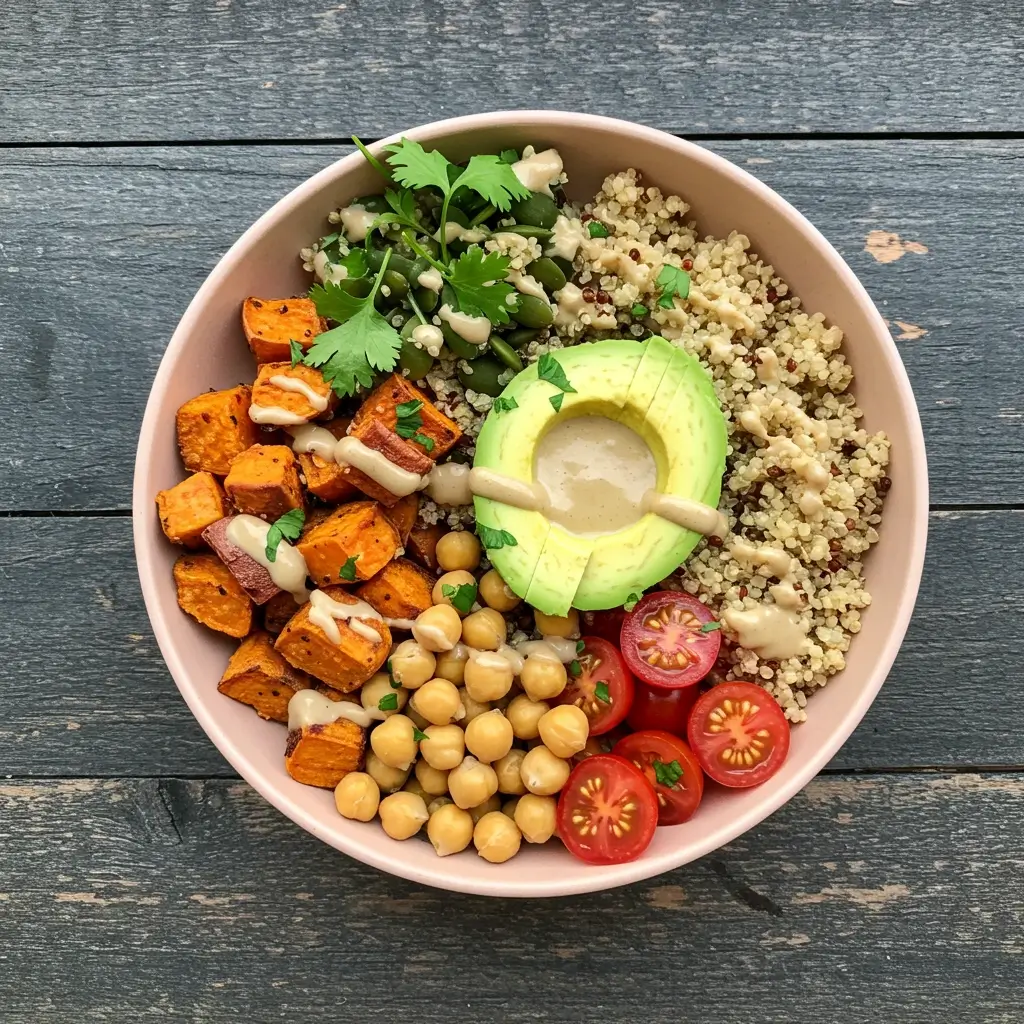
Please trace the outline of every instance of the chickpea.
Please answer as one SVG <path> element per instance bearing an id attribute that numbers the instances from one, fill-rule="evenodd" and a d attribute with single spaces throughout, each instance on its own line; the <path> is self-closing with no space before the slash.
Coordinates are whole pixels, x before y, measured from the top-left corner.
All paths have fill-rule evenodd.
<path id="1" fill-rule="evenodd" d="M 476 536 L 468 531 L 453 531 L 441 537 L 436 545 L 436 557 L 439 565 L 444 571 L 465 570 L 474 570 L 479 566 L 481 555 L 481 545 Z"/>
<path id="2" fill-rule="evenodd" d="M 401 789 L 410 774 L 411 768 L 399 769 L 385 764 L 371 749 L 366 755 L 365 770 L 377 784 L 380 790 L 385 793 L 391 793 Z"/>
<path id="3" fill-rule="evenodd" d="M 472 839 L 474 827 L 473 819 L 467 811 L 449 803 L 439 808 L 431 814 L 427 824 L 427 834 L 438 856 L 445 856 L 460 852 L 468 846 Z"/>
<path id="4" fill-rule="evenodd" d="M 388 796 L 380 802 L 379 811 L 382 826 L 387 835 L 394 839 L 402 840 L 410 838 L 416 834 L 429 817 L 426 806 L 422 798 L 416 794 L 402 791 Z"/>
<path id="5" fill-rule="evenodd" d="M 414 692 L 411 705 L 418 713 L 431 724 L 440 725 L 447 725 L 459 716 L 460 711 L 464 714 L 459 696 L 459 690 L 453 683 L 445 679 L 434 678 Z"/>
<path id="6" fill-rule="evenodd" d="M 501 812 L 514 820 L 516 807 L 518 806 L 520 797 L 514 797 L 505 801 L 500 808 Z"/>
<path id="7" fill-rule="evenodd" d="M 425 760 L 421 758 L 416 763 L 414 769 L 416 778 L 422 787 L 431 797 L 445 795 L 448 791 L 448 772 L 433 767 Z"/>
<path id="8" fill-rule="evenodd" d="M 528 696 L 534 700 L 544 700 L 558 696 L 563 690 L 567 682 L 567 670 L 561 662 L 546 656 L 529 655 L 526 660 L 520 678 L 521 685 Z"/>
<path id="9" fill-rule="evenodd" d="M 464 732 L 458 725 L 429 725 L 425 731 L 427 738 L 420 742 L 420 753 L 430 766 L 439 770 L 450 770 L 460 764 L 464 756 Z"/>
<path id="10" fill-rule="evenodd" d="M 501 801 L 498 795 L 494 794 L 485 801 L 468 810 L 475 824 L 484 814 L 501 810 Z"/>
<path id="11" fill-rule="evenodd" d="M 461 702 L 465 712 L 464 718 L 460 719 L 460 723 L 465 729 L 476 718 L 492 709 L 489 702 L 478 701 L 471 697 L 467 689 L 464 687 L 459 690 Z"/>
<path id="12" fill-rule="evenodd" d="M 567 616 L 551 616 L 535 610 L 534 615 L 535 624 L 538 632 L 543 636 L 555 636 L 565 638 L 576 638 L 580 637 L 579 616 L 575 609 L 570 609 Z"/>
<path id="13" fill-rule="evenodd" d="M 503 863 L 515 855 L 519 850 L 521 843 L 521 834 L 515 823 L 508 817 L 498 810 L 485 815 L 476 823 L 473 836 L 474 844 L 480 856 L 492 863 Z"/>
<path id="14" fill-rule="evenodd" d="M 391 672 L 397 682 L 407 689 L 416 689 L 434 676 L 435 659 L 433 654 L 414 640 L 406 640 L 399 644 L 392 653 L 390 659 Z"/>
<path id="15" fill-rule="evenodd" d="M 408 691 L 403 688 L 396 689 L 392 687 L 387 673 L 377 673 L 363 684 L 359 696 L 363 707 L 369 711 L 379 711 L 379 702 L 389 694 L 395 694 L 396 704 L 393 709 L 381 712 L 388 717 L 397 713 L 404 708 L 409 696 Z"/>
<path id="16" fill-rule="evenodd" d="M 496 570 L 491 569 L 480 580 L 478 590 L 480 599 L 489 607 L 503 613 L 513 610 L 521 603 L 521 599 L 511 590 Z"/>
<path id="17" fill-rule="evenodd" d="M 489 652 L 484 652 L 470 659 L 465 668 L 465 687 L 470 697 L 479 702 L 498 700 L 510 691 L 513 680 L 513 668 L 506 659 L 500 655 Z"/>
<path id="18" fill-rule="evenodd" d="M 427 806 L 428 814 L 432 815 L 444 806 L 453 805 L 453 802 L 448 794 L 434 797 Z"/>
<path id="19" fill-rule="evenodd" d="M 484 608 L 469 615 L 462 622 L 462 641 L 468 646 L 481 651 L 496 651 L 506 641 L 507 629 L 504 617 L 492 608 Z"/>
<path id="20" fill-rule="evenodd" d="M 449 651 L 454 648 L 462 632 L 462 621 L 457 611 L 449 605 L 442 604 L 433 606 L 421 612 L 415 621 L 412 630 L 415 640 L 428 651 L 435 652 Z"/>
<path id="21" fill-rule="evenodd" d="M 442 652 L 437 655 L 435 672 L 437 677 L 446 679 L 458 686 L 463 685 L 465 666 L 469 657 L 467 648 L 460 643 L 455 646 L 451 651 Z"/>
<path id="22" fill-rule="evenodd" d="M 519 749 L 511 749 L 502 757 L 492 764 L 498 778 L 498 786 L 499 792 L 519 796 L 527 791 L 521 777 L 521 768 L 522 762 L 527 752 Z"/>
<path id="23" fill-rule="evenodd" d="M 527 752 L 521 764 L 521 774 L 524 785 L 531 793 L 542 796 L 550 796 L 560 791 L 569 777 L 570 771 L 569 763 L 553 754 L 546 746 L 541 745 L 535 747 Z"/>
<path id="24" fill-rule="evenodd" d="M 539 735 L 538 726 L 540 720 L 551 708 L 546 702 L 533 700 L 525 694 L 521 694 L 512 699 L 505 711 L 506 716 L 512 725 L 514 734 L 517 739 L 524 740 L 536 739 Z"/>
<path id="25" fill-rule="evenodd" d="M 370 734 L 370 742 L 373 751 L 380 760 L 391 767 L 403 769 L 408 769 L 416 758 L 417 746 L 414 736 L 414 724 L 406 715 L 397 714 L 390 717 L 374 728 Z"/>
<path id="26" fill-rule="evenodd" d="M 470 572 L 460 570 L 443 574 L 436 582 L 432 591 L 432 600 L 435 605 L 446 605 L 454 608 L 451 597 L 445 596 L 444 590 L 445 586 L 457 588 L 466 585 L 472 585 L 475 591 L 477 585 L 475 578 Z M 464 617 L 469 614 L 468 609 L 465 613 L 456 608 L 460 615 Z"/>
<path id="27" fill-rule="evenodd" d="M 481 761 L 489 763 L 495 761 L 509 753 L 514 738 L 512 726 L 500 710 L 493 710 L 474 719 L 465 729 L 465 740 L 467 749 Z"/>
<path id="28" fill-rule="evenodd" d="M 556 830 L 556 816 L 557 800 L 552 796 L 541 796 L 530 793 L 522 796 L 519 800 L 514 813 L 514 819 L 524 838 L 530 843 L 544 843 L 553 836 Z"/>
<path id="29" fill-rule="evenodd" d="M 380 800 L 380 788 L 374 779 L 366 772 L 351 772 L 340 780 L 334 791 L 335 802 L 338 812 L 344 817 L 364 822 L 372 820 L 376 816 Z"/>
<path id="30" fill-rule="evenodd" d="M 425 804 L 429 803 L 433 798 L 434 794 L 431 794 L 426 791 L 416 777 L 410 777 L 402 787 L 402 791 L 415 793 L 423 799 Z"/>
<path id="31" fill-rule="evenodd" d="M 497 776 L 492 768 L 473 757 L 466 757 L 461 764 L 451 771 L 448 778 L 448 786 L 451 797 L 458 806 L 464 809 L 475 807 L 495 794 L 497 790 Z"/>
<path id="32" fill-rule="evenodd" d="M 563 705 L 551 709 L 540 720 L 538 724 L 539 735 L 545 746 L 558 757 L 569 758 L 584 748 L 589 736 L 589 721 L 584 711 L 575 705 Z"/>

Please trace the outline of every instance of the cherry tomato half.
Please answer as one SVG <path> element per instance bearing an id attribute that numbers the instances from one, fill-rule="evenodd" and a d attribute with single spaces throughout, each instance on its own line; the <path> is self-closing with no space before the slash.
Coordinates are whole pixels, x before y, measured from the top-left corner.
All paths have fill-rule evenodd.
<path id="1" fill-rule="evenodd" d="M 567 685 L 560 695 L 552 700 L 553 704 L 575 704 L 585 712 L 589 721 L 590 736 L 597 736 L 609 731 L 625 719 L 633 702 L 635 682 L 616 646 L 596 637 L 583 637 L 583 646 L 577 655 L 579 674 L 574 674 L 577 666 L 571 665 Z"/>
<path id="2" fill-rule="evenodd" d="M 629 761 L 613 755 L 598 755 L 586 759 L 573 770 L 559 798 L 557 810 L 558 834 L 569 851 L 580 859 L 593 864 L 617 864 L 633 860 L 640 856 L 652 840 L 658 818 L 658 803 L 654 790 L 643 774 Z"/>
<path id="3" fill-rule="evenodd" d="M 624 608 L 619 607 L 613 609 L 589 612 L 584 612 L 583 617 L 587 632 L 607 641 L 617 647 L 619 644 L 622 624 L 627 614 Z"/>
<path id="4" fill-rule="evenodd" d="M 690 745 L 704 771 L 715 781 L 732 788 L 745 788 L 760 784 L 776 773 L 785 761 L 790 746 L 790 728 L 781 709 L 771 695 L 755 684 L 736 681 L 717 685 L 698 699 L 691 713 L 687 734 Z"/>
<path id="5" fill-rule="evenodd" d="M 590 736 L 584 748 L 572 756 L 570 760 L 574 766 L 589 757 L 611 753 L 618 742 L 630 733 L 625 724 L 621 724 L 610 731 L 599 736 Z"/>
<path id="6" fill-rule="evenodd" d="M 712 612 L 692 595 L 671 591 L 660 591 L 643 597 L 624 622 L 621 633 L 621 651 L 628 667 L 639 679 L 651 685 L 672 688 L 690 686 L 700 681 L 714 666 L 721 645 L 720 629 L 701 630 L 715 621 Z"/>
<path id="7" fill-rule="evenodd" d="M 699 695 L 698 686 L 670 689 L 650 686 L 637 682 L 634 700 L 627 719 L 628 724 L 633 731 L 652 730 L 663 730 L 685 738 L 691 710 Z"/>
<path id="8" fill-rule="evenodd" d="M 659 804 L 658 825 L 674 825 L 687 821 L 695 812 L 701 801 L 704 785 L 704 776 L 696 757 L 684 741 L 668 732 L 657 730 L 648 730 L 634 733 L 621 740 L 614 749 L 613 753 L 630 761 L 641 770 L 653 787 Z"/>

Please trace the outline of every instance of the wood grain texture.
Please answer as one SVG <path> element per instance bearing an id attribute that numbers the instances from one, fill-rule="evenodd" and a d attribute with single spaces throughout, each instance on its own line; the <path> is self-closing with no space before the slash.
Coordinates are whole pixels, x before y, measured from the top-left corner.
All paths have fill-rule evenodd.
<path id="1" fill-rule="evenodd" d="M 6 367 L 0 414 L 6 426 L 0 454 L 0 510 L 128 508 L 137 427 L 158 361 L 181 312 L 217 258 L 260 213 L 304 178 L 348 149 L 341 147 L 243 147 L 5 151 L 0 158 L 0 221 L 0 354 Z M 1018 359 L 1022 278 L 1007 271 L 1024 228 L 1024 211 L 1015 197 L 1024 189 L 1024 142 L 800 142 L 717 142 L 713 148 L 758 175 L 804 211 L 841 250 L 890 321 L 917 393 L 928 441 L 934 502 L 959 504 L 1024 502 L 1024 448 L 1020 428 L 1024 411 L 1016 375 L 1000 371 Z M 928 248 L 884 263 L 864 250 L 871 231 L 892 233 Z"/>
<path id="2" fill-rule="evenodd" d="M 1018 2 L 973 5 L 967 18 L 958 0 L 935 0 L 927 4 L 872 0 L 852 5 L 816 0 L 794 5 L 786 0 L 699 0 L 682 11 L 662 0 L 614 0 L 596 5 L 572 0 L 495 0 L 485 13 L 458 0 L 387 2 L 180 0 L 147 0 L 129 5 L 104 0 L 8 0 L 0 49 L 2 137 L 13 142 L 335 138 L 354 132 L 377 138 L 413 123 L 488 109 L 554 107 L 624 117 L 678 132 L 862 132 L 1006 130 L 1024 128 L 1018 85 L 1021 57 Z"/>
<path id="3" fill-rule="evenodd" d="M 153 639 L 139 592 L 127 518 L 51 519 L 17 518 L 0 520 L 3 589 L 19 599 L 6 603 L 0 634 L 0 664 L 4 665 L 4 716 L 0 726 L 0 773 L 23 775 L 229 775 L 234 774 L 200 730 L 172 683 Z M 832 764 L 836 769 L 901 768 L 920 766 L 1024 765 L 1024 711 L 1019 696 L 1020 607 L 1024 601 L 1024 585 L 1019 574 L 1003 574 L 1003 566 L 1020 565 L 1024 552 L 1024 512 L 933 513 L 926 577 L 913 624 L 890 678 L 867 717 Z M 977 726 L 981 708 L 998 709 Z"/>
<path id="4" fill-rule="evenodd" d="M 1008 1024 L 1019 1019 L 1024 894 L 1020 850 L 1008 836 L 1020 831 L 1024 783 L 1018 775 L 937 775 L 926 779 L 837 777 L 817 780 L 775 816 L 709 858 L 629 888 L 551 901 L 497 901 L 416 887 L 346 859 L 287 821 L 244 784 L 227 781 L 73 780 L 0 782 L 0 888 L 5 1022 L 182 1019 L 216 1022 L 311 1020 L 494 1024 L 536 1022 L 699 1024 L 710 1020 L 911 1024 Z"/>

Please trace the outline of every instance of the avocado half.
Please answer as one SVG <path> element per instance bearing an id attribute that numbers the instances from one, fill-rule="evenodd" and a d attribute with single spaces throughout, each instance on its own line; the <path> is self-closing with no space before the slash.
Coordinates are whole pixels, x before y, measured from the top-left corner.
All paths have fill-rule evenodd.
<path id="1" fill-rule="evenodd" d="M 726 456 L 726 423 L 707 373 L 694 357 L 657 336 L 644 341 L 612 340 L 583 344 L 553 353 L 577 393 L 566 393 L 557 412 L 549 401 L 560 389 L 538 376 L 538 364 L 532 364 L 510 381 L 502 396 L 517 403 L 512 410 L 488 414 L 478 437 L 474 464 L 529 483 L 535 480 L 535 455 L 541 439 L 557 423 L 572 417 L 601 416 L 621 422 L 639 435 L 651 450 L 657 469 L 657 490 L 717 507 Z M 488 558 L 511 589 L 535 608 L 547 614 L 565 615 L 571 607 L 586 610 L 613 608 L 665 578 L 684 561 L 702 537 L 650 513 L 624 528 L 595 536 L 579 536 L 550 521 L 542 512 L 524 510 L 477 496 L 474 505 L 478 524 L 511 534 L 517 543 L 488 550 Z"/>

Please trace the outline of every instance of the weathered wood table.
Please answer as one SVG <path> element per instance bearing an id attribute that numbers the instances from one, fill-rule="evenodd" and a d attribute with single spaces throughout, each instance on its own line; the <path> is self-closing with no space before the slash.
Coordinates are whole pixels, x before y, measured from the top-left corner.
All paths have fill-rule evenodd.
<path id="1" fill-rule="evenodd" d="M 1023 1020 L 1024 718 L 1020 667 L 1024 502 L 1020 242 L 1024 229 L 1024 106 L 1020 105 L 1022 4 L 912 0 L 711 2 L 495 0 L 366 3 L 362 0 L 5 0 L 0 48 L 0 595 L 0 737 L 0 1019 L 6 1021 L 287 1020 L 479 1022 L 558 1021 L 1012 1022 Z M 579 898 L 512 904 L 418 888 L 347 860 L 288 822 L 237 779 L 189 715 L 158 655 L 140 599 L 131 545 L 129 485 L 138 423 L 153 374 L 180 312 L 220 254 L 257 215 L 307 175 L 344 153 L 350 131 L 372 140 L 409 124 L 481 109 L 552 106 L 618 115 L 691 137 L 754 172 L 811 216 L 860 274 L 892 328 L 916 390 L 929 442 L 934 502 L 927 573 L 916 617 L 896 667 L 866 721 L 823 775 L 770 820 L 708 859 L 632 888 Z"/>

